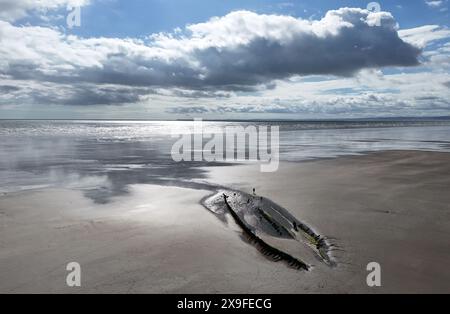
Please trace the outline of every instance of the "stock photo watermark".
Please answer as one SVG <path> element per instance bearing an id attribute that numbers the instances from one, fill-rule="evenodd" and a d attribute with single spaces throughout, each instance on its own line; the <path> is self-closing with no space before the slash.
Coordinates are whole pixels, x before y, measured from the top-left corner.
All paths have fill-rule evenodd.
<path id="1" fill-rule="evenodd" d="M 66 22 L 69 29 L 71 29 L 75 27 L 80 27 L 81 25 L 81 7 L 79 6 L 72 6 L 68 5 L 67 7 L 67 11 L 69 12 L 66 18 Z"/>
<path id="2" fill-rule="evenodd" d="M 380 3 L 376 2 L 371 2 L 367 5 L 366 9 L 371 12 L 373 13 L 377 13 L 381 12 L 381 7 Z M 380 27 L 381 25 L 381 19 L 377 19 L 373 22 L 372 26 L 376 26 Z"/>
<path id="3" fill-rule="evenodd" d="M 69 272 L 66 277 L 66 283 L 68 287 L 81 287 L 81 267 L 79 263 L 75 262 L 71 262 L 67 264 L 66 269 Z"/>
<path id="4" fill-rule="evenodd" d="M 175 162 L 188 161 L 227 162 L 259 162 L 261 172 L 274 172 L 278 170 L 279 162 L 279 126 L 258 126 L 250 125 L 246 127 L 240 126 L 228 126 L 221 132 L 209 133 L 204 130 L 202 119 L 195 119 L 193 122 L 193 133 L 182 134 L 172 131 L 172 138 L 179 138 L 173 145 L 171 151 L 172 158 Z"/>
<path id="5" fill-rule="evenodd" d="M 81 27 L 81 6 L 74 6 L 68 5 L 67 8 L 68 13 L 66 19 L 66 23 L 69 29 L 73 29 L 75 27 Z M 366 9 L 371 12 L 373 13 L 377 13 L 381 12 L 381 6 L 379 2 L 371 2 L 367 4 Z M 378 19 L 374 21 L 373 26 L 381 26 L 381 21 L 382 20 Z"/>
<path id="6" fill-rule="evenodd" d="M 375 262 L 371 262 L 367 264 L 366 270 L 370 272 L 369 273 L 366 278 L 366 282 L 369 287 L 381 287 L 381 267 L 379 263 Z"/>

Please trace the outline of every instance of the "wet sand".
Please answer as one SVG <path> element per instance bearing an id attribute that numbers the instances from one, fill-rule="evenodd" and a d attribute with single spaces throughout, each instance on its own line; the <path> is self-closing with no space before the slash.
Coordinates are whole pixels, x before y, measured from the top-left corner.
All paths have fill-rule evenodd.
<path id="1" fill-rule="evenodd" d="M 211 174 L 215 181 L 236 189 L 250 191 L 254 186 L 259 195 L 263 195 L 287 209 L 299 219 L 313 227 L 321 234 L 332 238 L 340 249 L 334 252 L 338 266 L 332 270 L 333 278 L 327 277 L 328 270 L 321 265 L 313 271 L 326 284 L 325 291 L 353 292 L 412 293 L 450 292 L 450 219 L 450 155 L 445 153 L 404 151 L 372 153 L 368 155 L 299 163 L 282 163 L 278 171 L 273 173 L 261 173 L 252 166 L 213 169 Z M 366 265 L 372 261 L 380 263 L 382 271 L 382 288 L 368 288 L 366 284 Z"/>
<path id="2" fill-rule="evenodd" d="M 109 204 L 97 204 L 83 195 L 82 191 L 63 189 L 48 189 L 0 195 L 0 293 L 30 292 L 35 293 L 234 293 L 336 293 L 450 292 L 450 272 L 447 268 L 450 262 L 450 193 L 450 154 L 442 153 L 397 151 L 298 163 L 283 162 L 276 173 L 261 173 L 257 165 L 207 168 L 210 182 L 251 193 L 251 189 L 289 210 L 295 217 L 331 239 L 338 249 L 332 252 L 338 265 L 331 267 L 317 260 L 310 271 L 300 271 L 266 258 L 243 237 L 241 229 L 229 218 L 226 224 L 199 203 L 212 191 L 150 185 L 129 186 L 130 194 L 113 198 Z M 79 289 L 66 287 L 66 264 L 73 261 L 80 263 L 82 271 L 82 285 Z M 380 263 L 382 270 L 382 288 L 369 288 L 366 284 L 366 264 L 373 261 Z"/>

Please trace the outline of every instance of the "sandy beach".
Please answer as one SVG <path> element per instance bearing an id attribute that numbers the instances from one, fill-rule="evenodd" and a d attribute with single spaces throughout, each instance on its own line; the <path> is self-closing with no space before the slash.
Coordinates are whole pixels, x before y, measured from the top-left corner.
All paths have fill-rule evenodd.
<path id="1" fill-rule="evenodd" d="M 324 291 L 333 292 L 429 293 L 450 291 L 450 273 L 445 269 L 450 261 L 450 253 L 447 249 L 450 243 L 450 196 L 447 191 L 450 183 L 450 155 L 443 153 L 403 151 L 391 151 L 359 156 L 300 163 L 282 163 L 278 172 L 265 175 L 248 166 L 229 168 L 215 168 L 212 172 L 212 177 L 220 179 L 223 184 L 242 190 L 250 190 L 252 186 L 261 194 L 290 210 L 293 214 L 314 227 L 321 233 L 333 238 L 339 249 L 333 252 L 339 265 L 331 270 L 319 263 L 313 272 L 325 286 Z M 382 266 L 382 288 L 368 288 L 365 279 L 367 275 L 366 265 L 374 260 Z"/>
<path id="2" fill-rule="evenodd" d="M 149 307 L 186 311 L 260 310 L 281 312 L 280 304 L 298 312 L 304 308 L 298 294 L 450 294 L 450 0 L 392 1 L 296 1 L 276 0 L 250 1 L 0 0 L 0 294 L 153 294 Z M 307 301 L 322 309 L 323 303 Z"/>
<path id="3" fill-rule="evenodd" d="M 128 194 L 115 197 L 107 204 L 96 204 L 79 190 L 61 189 L 45 189 L 5 194 L 0 197 L 0 293 L 318 293 L 415 293 L 450 292 L 450 273 L 446 268 L 450 261 L 450 194 L 450 155 L 436 152 L 392 151 L 365 155 L 295 163 L 281 162 L 278 172 L 261 174 L 257 165 L 206 168 L 208 182 L 247 192 L 256 187 L 256 193 L 282 206 L 298 219 L 329 238 L 336 247 L 331 252 L 337 264 L 333 267 L 312 259 L 312 270 L 300 271 L 269 259 L 243 237 L 241 229 L 230 218 L 223 222 L 201 205 L 201 200 L 210 195 L 212 191 L 153 185 L 130 185 Z M 82 287 L 70 288 L 66 285 L 66 264 L 73 261 L 79 262 L 82 270 Z M 371 288 L 366 285 L 366 264 L 378 261 L 382 270 L 382 287 Z"/>

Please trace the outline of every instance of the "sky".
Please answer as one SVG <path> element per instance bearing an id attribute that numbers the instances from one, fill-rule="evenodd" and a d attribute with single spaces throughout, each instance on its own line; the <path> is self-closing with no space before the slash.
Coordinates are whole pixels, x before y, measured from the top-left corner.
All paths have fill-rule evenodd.
<path id="1" fill-rule="evenodd" d="M 449 0 L 385 0 L 376 2 L 336 0 L 127 0 L 0 0 L 0 119 L 216 119 L 321 119 L 395 117 L 426 117 L 450 115 L 450 49 Z"/>

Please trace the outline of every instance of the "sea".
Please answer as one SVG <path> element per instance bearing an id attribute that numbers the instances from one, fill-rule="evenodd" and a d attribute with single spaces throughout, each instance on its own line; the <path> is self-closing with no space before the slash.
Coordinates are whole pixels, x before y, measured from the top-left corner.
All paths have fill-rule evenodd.
<path id="1" fill-rule="evenodd" d="M 172 147 L 181 135 L 193 132 L 193 121 L 147 121 L 65 120 L 0 120 L 0 196 L 10 193 L 47 188 L 65 188 L 82 190 L 86 196 L 99 203 L 108 203 L 112 197 L 126 194 L 131 184 L 153 184 L 207 188 L 207 166 L 228 166 L 241 162 L 227 160 L 223 162 L 189 161 L 174 162 L 171 153 Z M 205 131 L 218 133 L 231 126 L 279 127 L 279 157 L 281 161 L 297 162 L 325 158 L 336 158 L 342 156 L 367 154 L 371 152 L 394 150 L 410 150 L 450 152 L 450 119 L 390 119 L 386 120 L 294 121 L 202 121 Z"/>

